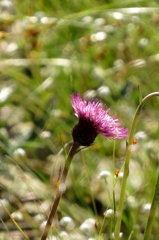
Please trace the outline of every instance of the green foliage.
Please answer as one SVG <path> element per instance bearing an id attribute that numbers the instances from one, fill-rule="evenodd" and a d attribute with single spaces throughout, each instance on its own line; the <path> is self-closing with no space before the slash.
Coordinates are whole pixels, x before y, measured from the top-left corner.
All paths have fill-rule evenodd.
<path id="1" fill-rule="evenodd" d="M 0 17 L 0 52 L 1 56 L 0 65 L 0 181 L 1 198 L 7 199 L 9 212 L 21 211 L 24 216 L 23 221 L 26 229 L 32 229 L 34 240 L 40 237 L 39 226 L 42 220 L 37 222 L 34 217 L 40 213 L 43 219 L 44 210 L 39 210 L 40 204 L 46 200 L 50 203 L 55 192 L 54 179 L 52 175 L 55 156 L 65 143 L 72 141 L 71 130 L 77 122 L 70 104 L 70 93 L 79 91 L 83 96 L 89 95 L 100 98 L 111 110 L 111 115 L 117 115 L 124 123 L 124 127 L 130 128 L 135 111 L 142 96 L 158 90 L 159 83 L 158 72 L 159 65 L 158 48 L 159 41 L 158 34 L 159 13 L 158 6 L 158 1 L 101 1 L 89 0 L 71 1 L 25 1 L 16 0 L 14 4 L 15 11 L 11 14 L 6 13 Z M 116 167 L 113 163 L 113 142 L 98 136 L 93 146 L 85 150 L 76 156 L 72 165 L 67 184 L 67 190 L 61 202 L 58 217 L 69 215 L 75 220 L 77 228 L 86 218 L 95 217 L 99 222 L 99 233 L 104 211 L 112 207 L 113 183 L 115 169 L 120 168 L 124 160 L 126 149 L 125 141 L 116 141 L 115 156 Z M 131 234 L 131 240 L 141 239 L 146 223 L 147 216 L 143 209 L 143 204 L 151 202 L 156 179 L 156 170 L 158 166 L 159 157 L 158 152 L 159 137 L 158 116 L 159 102 L 157 97 L 150 102 L 144 107 L 137 126 L 137 132 L 142 131 L 146 134 L 139 137 L 130 162 L 130 174 L 128 182 L 122 229 L 123 239 L 127 240 Z M 102 230 L 104 238 L 110 239 L 110 234 L 114 225 L 114 220 L 106 219 Z M 102 180 L 97 178 L 101 170 L 109 170 L 112 174 L 106 185 Z M 37 206 L 37 211 L 28 211 L 26 204 L 30 197 L 29 193 L 34 193 L 33 203 Z M 10 231 L 10 221 L 7 216 L 0 215 L 4 231 Z M 157 240 L 158 233 L 158 216 L 156 216 L 153 228 L 152 239 Z M 120 191 L 120 178 L 115 189 L 117 205 Z M 0 238 L 9 239 L 3 234 Z M 96 211 L 93 206 L 93 201 L 97 207 Z M 22 222 L 18 222 L 20 227 Z"/>

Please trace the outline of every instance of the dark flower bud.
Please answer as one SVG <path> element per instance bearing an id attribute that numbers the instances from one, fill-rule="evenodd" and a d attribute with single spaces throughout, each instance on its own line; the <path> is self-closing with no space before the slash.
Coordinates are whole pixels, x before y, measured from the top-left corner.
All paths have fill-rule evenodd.
<path id="1" fill-rule="evenodd" d="M 80 145 L 85 146 L 90 146 L 94 141 L 97 135 L 96 131 L 95 131 L 94 127 L 91 122 L 88 119 L 84 119 L 80 118 L 78 124 L 73 128 L 72 133 L 72 134 L 74 141 L 74 142 L 78 142 Z"/>

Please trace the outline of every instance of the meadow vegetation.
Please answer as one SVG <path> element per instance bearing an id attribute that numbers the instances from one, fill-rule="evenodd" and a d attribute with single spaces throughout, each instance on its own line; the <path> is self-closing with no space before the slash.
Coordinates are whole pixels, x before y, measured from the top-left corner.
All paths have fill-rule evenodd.
<path id="1" fill-rule="evenodd" d="M 158 51 L 159 41 L 159 4 L 157 0 L 143 1 L 90 0 L 68 1 L 41 1 L 13 1 L 1 0 L 0 5 L 0 204 L 0 238 L 5 240 L 40 239 L 44 222 L 47 218 L 51 204 L 58 187 L 58 178 L 59 166 L 63 166 L 69 148 L 65 144 L 72 141 L 71 132 L 77 121 L 70 103 L 70 95 L 74 92 L 79 92 L 83 97 L 87 96 L 100 99 L 110 110 L 111 115 L 115 115 L 122 120 L 124 127 L 130 130 L 133 118 L 141 96 L 145 97 L 148 93 L 159 91 L 159 55 Z M 126 153 L 126 140 L 110 140 L 98 135 L 93 145 L 78 153 L 73 160 L 67 181 L 67 189 L 61 200 L 53 227 L 50 232 L 48 239 L 71 239 L 75 240 L 96 239 L 113 239 L 113 235 L 116 217 L 112 210 L 117 209 L 120 193 L 122 177 L 122 171 L 118 173 L 124 162 Z M 159 97 L 147 102 L 142 111 L 138 122 L 131 156 L 121 229 L 123 240 L 138 240 L 142 239 L 156 182 L 159 160 L 158 148 L 159 144 Z M 151 240 L 158 240 L 159 232 L 158 224 L 159 220 L 159 214 L 156 214 L 151 235 Z M 105 179 L 99 174 L 103 171 L 108 171 L 108 175 Z M 87 219 L 91 219 L 91 224 L 82 225 Z M 60 149 L 64 149 L 62 153 L 57 156 Z"/>

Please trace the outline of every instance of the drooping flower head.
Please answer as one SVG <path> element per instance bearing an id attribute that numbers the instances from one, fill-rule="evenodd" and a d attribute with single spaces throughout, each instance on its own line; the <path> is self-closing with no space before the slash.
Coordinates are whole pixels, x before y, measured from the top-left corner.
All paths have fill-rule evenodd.
<path id="1" fill-rule="evenodd" d="M 71 96 L 71 103 L 73 108 L 75 112 L 75 115 L 79 120 L 78 124 L 74 127 L 72 131 L 72 135 L 74 140 L 74 142 L 78 142 L 80 145 L 85 146 L 89 146 L 93 143 L 95 139 L 98 134 L 101 134 L 107 138 L 112 139 L 122 139 L 126 137 L 128 133 L 128 129 L 127 129 L 120 127 L 122 124 L 115 116 L 110 116 L 109 113 L 110 109 L 106 109 L 105 105 L 104 105 L 97 99 L 93 100 L 93 99 L 89 100 L 86 97 L 83 101 L 79 93 L 73 93 Z"/>

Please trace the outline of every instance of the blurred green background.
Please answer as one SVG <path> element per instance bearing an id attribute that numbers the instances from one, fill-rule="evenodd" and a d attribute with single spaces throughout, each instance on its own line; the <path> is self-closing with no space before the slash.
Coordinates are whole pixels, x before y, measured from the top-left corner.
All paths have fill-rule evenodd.
<path id="1" fill-rule="evenodd" d="M 159 63 L 159 1 L 128 1 L 107 1 L 101 0 L 57 1 L 53 0 L 43 1 L 19 1 L 1 0 L 0 5 L 0 196 L 1 200 L 0 211 L 1 222 L 0 227 L 0 239 L 24 239 L 11 220 L 5 209 L 14 217 L 20 227 L 26 231 L 30 239 L 39 239 L 42 231 L 40 227 L 49 211 L 49 207 L 56 192 L 56 174 L 65 157 L 64 152 L 59 157 L 55 156 L 64 145 L 72 140 L 71 133 L 72 129 L 77 122 L 70 103 L 70 96 L 72 92 L 80 92 L 82 96 L 97 97 L 111 110 L 111 115 L 115 115 L 122 120 L 124 127 L 130 128 L 134 114 L 139 102 L 139 90 L 143 96 L 155 91 L 159 91 L 159 79 L 158 75 Z M 65 229 L 73 239 L 112 239 L 114 218 L 104 218 L 103 213 L 108 209 L 113 208 L 113 192 L 114 172 L 122 166 L 126 150 L 125 140 L 112 141 L 98 135 L 94 145 L 76 155 L 72 165 L 67 182 L 67 190 L 63 197 L 58 210 L 57 221 L 66 216 L 70 216 L 76 225 L 73 229 L 57 224 L 52 233 L 55 237 Z M 146 104 L 140 117 L 134 138 L 138 140 L 133 149 L 128 182 L 122 226 L 123 239 L 142 239 L 148 212 L 147 206 L 151 201 L 154 190 L 159 159 L 158 147 L 159 143 L 159 132 L 158 119 L 159 99 L 155 98 Z M 86 218 L 94 218 L 100 224 L 94 232 L 83 232 L 78 228 Z M 159 214 L 156 214 L 151 240 L 158 240 L 159 232 L 158 228 Z M 104 170 L 110 171 L 111 175 L 106 182 L 98 177 L 99 173 Z M 114 190 L 117 208 L 120 191 L 121 179 L 119 179 Z"/>

